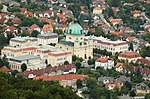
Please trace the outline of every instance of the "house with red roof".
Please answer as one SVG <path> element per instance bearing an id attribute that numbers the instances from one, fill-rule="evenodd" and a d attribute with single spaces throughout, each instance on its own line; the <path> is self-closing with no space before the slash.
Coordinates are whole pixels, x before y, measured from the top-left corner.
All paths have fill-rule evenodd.
<path id="1" fill-rule="evenodd" d="M 120 62 L 117 62 L 116 66 L 115 64 L 115 70 L 118 72 L 123 73 L 124 69 L 124 64 Z"/>
<path id="2" fill-rule="evenodd" d="M 10 73 L 11 71 L 8 67 L 4 66 L 0 68 L 0 72 L 6 72 Z"/>
<path id="3" fill-rule="evenodd" d="M 139 17 L 141 15 L 141 11 L 139 10 L 134 10 L 136 11 L 131 11 L 131 13 L 133 16 L 134 17 Z"/>
<path id="4" fill-rule="evenodd" d="M 130 36 L 128 37 L 127 37 L 126 41 L 131 42 L 139 42 L 139 40 L 134 36 Z"/>
<path id="5" fill-rule="evenodd" d="M 24 15 L 27 11 L 27 8 L 20 8 L 21 11 Z"/>
<path id="6" fill-rule="evenodd" d="M 34 29 L 35 30 L 39 32 L 41 31 L 40 27 L 38 25 L 34 24 L 29 27 L 29 31 L 32 31 L 28 33 L 30 33 L 30 35 Z"/>
<path id="7" fill-rule="evenodd" d="M 150 24 L 149 24 L 144 27 L 145 29 L 146 30 L 150 32 Z"/>
<path id="8" fill-rule="evenodd" d="M 9 20 L 9 16 L 8 15 L 4 13 L 0 13 L 0 22 L 2 25 L 8 21 Z"/>
<path id="9" fill-rule="evenodd" d="M 12 26 L 8 26 L 4 28 L 4 35 L 6 38 L 8 34 L 14 34 L 12 35 L 16 36 L 18 32 L 18 29 L 16 27 Z"/>
<path id="10" fill-rule="evenodd" d="M 79 74 L 66 74 L 64 75 L 47 76 L 39 76 L 34 78 L 34 80 L 40 80 L 40 79 L 45 81 L 49 81 L 54 80 L 59 81 L 59 84 L 63 86 L 64 87 L 65 87 L 69 86 L 75 88 L 73 89 L 77 89 L 76 81 L 79 79 L 82 80 L 88 77 L 87 75 Z"/>
<path id="11" fill-rule="evenodd" d="M 51 24 L 47 24 L 43 26 L 41 33 L 43 34 L 52 33 L 53 31 L 53 26 Z"/>
<path id="12" fill-rule="evenodd" d="M 119 24 L 123 24 L 123 23 L 122 19 L 110 19 L 111 24 L 115 26 L 115 25 Z"/>
<path id="13" fill-rule="evenodd" d="M 132 62 L 130 61 L 135 62 L 136 62 L 138 58 L 139 60 L 141 57 L 139 53 L 131 51 L 125 51 L 127 52 L 120 53 L 118 57 L 118 59 L 123 60 L 128 60 L 128 62 Z"/>
<path id="14" fill-rule="evenodd" d="M 97 15 L 101 14 L 103 9 L 100 7 L 95 7 L 93 10 L 93 14 Z"/>
<path id="15" fill-rule="evenodd" d="M 33 12 L 29 11 L 28 11 L 24 14 L 28 17 L 32 17 L 33 16 Z"/>
<path id="16" fill-rule="evenodd" d="M 33 14 L 35 16 L 33 17 L 40 18 L 51 18 L 49 17 L 54 16 L 54 12 L 51 10 L 47 10 L 45 11 L 38 11 Z"/>
<path id="17" fill-rule="evenodd" d="M 14 26 L 19 26 L 17 25 L 21 24 L 21 19 L 20 19 L 17 17 L 15 17 L 12 21 L 14 24 Z"/>
<path id="18" fill-rule="evenodd" d="M 97 58 L 95 62 L 95 70 L 97 67 L 101 67 L 105 69 L 112 69 L 114 66 L 114 60 L 112 58 L 106 57 L 100 57 L 102 58 Z"/>
<path id="19" fill-rule="evenodd" d="M 21 73 L 18 73 L 17 76 L 21 76 L 25 78 L 33 78 L 39 76 L 43 76 L 44 75 L 49 76 L 60 75 L 72 73 L 76 73 L 76 66 L 72 64 L 68 64 L 70 65 L 63 65 L 51 67 L 43 68 L 45 69 L 33 70 L 28 70 Z"/>

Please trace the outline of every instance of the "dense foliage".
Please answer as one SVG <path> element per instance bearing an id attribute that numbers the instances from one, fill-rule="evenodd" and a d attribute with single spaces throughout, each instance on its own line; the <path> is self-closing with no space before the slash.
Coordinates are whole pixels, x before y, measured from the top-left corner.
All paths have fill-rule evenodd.
<path id="1" fill-rule="evenodd" d="M 29 79 L 19 78 L 21 79 L 8 75 L 10 74 L 0 73 L 0 98 L 3 99 L 79 99 L 79 97 L 70 89 L 72 88 L 64 88 L 57 83 L 59 82 L 51 81 L 36 81 Z"/>

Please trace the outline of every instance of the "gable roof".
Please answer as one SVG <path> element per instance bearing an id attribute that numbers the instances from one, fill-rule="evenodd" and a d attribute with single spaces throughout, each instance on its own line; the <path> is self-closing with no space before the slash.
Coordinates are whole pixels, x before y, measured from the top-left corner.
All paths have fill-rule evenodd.
<path id="1" fill-rule="evenodd" d="M 6 72 L 10 72 L 11 70 L 5 66 L 4 66 L 0 68 L 0 72 L 5 71 Z"/>

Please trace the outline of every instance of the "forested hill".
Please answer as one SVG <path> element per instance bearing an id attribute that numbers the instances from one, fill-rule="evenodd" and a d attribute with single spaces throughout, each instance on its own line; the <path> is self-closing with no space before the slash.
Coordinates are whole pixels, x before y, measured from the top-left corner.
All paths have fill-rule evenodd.
<path id="1" fill-rule="evenodd" d="M 0 99 L 81 99 L 70 89 L 72 88 L 64 88 L 57 83 L 59 82 L 52 81 L 48 82 L 42 81 L 36 81 L 29 79 L 20 78 L 16 78 L 8 74 L 2 73 L 0 73 Z"/>

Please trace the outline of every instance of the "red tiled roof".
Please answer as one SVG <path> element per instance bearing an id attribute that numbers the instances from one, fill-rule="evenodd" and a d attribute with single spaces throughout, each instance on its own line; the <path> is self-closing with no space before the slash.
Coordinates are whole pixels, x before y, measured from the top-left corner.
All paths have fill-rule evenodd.
<path id="1" fill-rule="evenodd" d="M 141 59 L 137 59 L 136 63 L 137 62 L 141 64 L 145 64 L 149 66 L 150 66 L 150 60 L 142 58 Z"/>
<path id="2" fill-rule="evenodd" d="M 48 31 L 54 28 L 53 27 L 51 24 L 46 24 L 48 25 L 44 25 L 42 30 L 44 31 Z"/>
<path id="3" fill-rule="evenodd" d="M 10 72 L 11 70 L 5 66 L 4 66 L 0 68 L 0 72 L 3 71 Z"/>
<path id="4" fill-rule="evenodd" d="M 134 41 L 136 38 L 137 37 L 131 36 L 130 36 L 126 39 L 129 41 Z"/>
<path id="5" fill-rule="evenodd" d="M 96 7 L 92 10 L 102 10 L 102 8 L 100 7 Z"/>
<path id="6" fill-rule="evenodd" d="M 140 54 L 136 52 L 131 51 L 127 51 L 123 53 L 121 53 L 120 52 L 119 57 L 130 58 L 136 58 L 140 57 Z"/>
<path id="7" fill-rule="evenodd" d="M 115 67 L 117 68 L 121 66 L 122 68 L 124 66 L 123 63 L 119 62 L 118 61 Z"/>
<path id="8" fill-rule="evenodd" d="M 123 22 L 122 19 L 112 19 L 109 21 L 113 24 L 114 23 L 122 23 Z"/>
<path id="9" fill-rule="evenodd" d="M 35 28 L 39 28 L 39 26 L 35 24 L 34 24 L 30 26 L 30 29 L 34 30 Z"/>
<path id="10" fill-rule="evenodd" d="M 25 13 L 23 12 L 27 11 L 27 8 L 20 8 L 21 12 Z"/>
<path id="11" fill-rule="evenodd" d="M 140 14 L 142 12 L 139 10 L 134 10 L 136 11 L 131 11 L 131 14 L 134 14 L 132 15 L 136 14 Z"/>
<path id="12" fill-rule="evenodd" d="M 64 74 L 66 75 L 62 75 L 48 76 L 39 76 L 34 78 L 34 80 L 39 80 L 40 79 L 49 81 L 47 80 L 56 80 L 60 81 L 65 80 L 78 80 L 78 79 L 82 80 L 88 77 L 87 75 L 77 74 Z"/>
<path id="13" fill-rule="evenodd" d="M 29 17 L 32 17 L 33 15 L 34 14 L 30 11 L 29 11 L 25 14 Z"/>
<path id="14" fill-rule="evenodd" d="M 104 62 L 102 63 L 107 62 L 108 62 L 108 58 L 107 57 L 104 57 L 96 59 L 96 62 Z"/>

